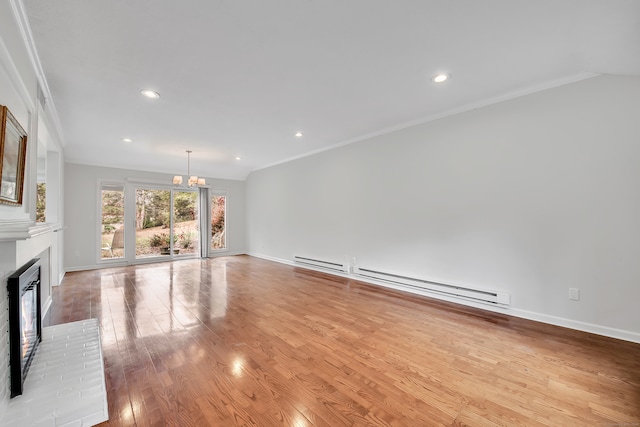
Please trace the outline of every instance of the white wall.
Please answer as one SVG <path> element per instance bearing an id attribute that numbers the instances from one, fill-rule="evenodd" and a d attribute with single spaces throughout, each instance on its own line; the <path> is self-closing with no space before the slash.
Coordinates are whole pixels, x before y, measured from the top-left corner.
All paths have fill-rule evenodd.
<path id="1" fill-rule="evenodd" d="M 101 180 L 126 183 L 127 187 L 125 191 L 129 191 L 140 185 L 128 182 L 128 178 L 151 182 L 167 183 L 167 188 L 171 188 L 172 175 L 158 173 L 66 163 L 64 180 L 65 184 L 65 194 L 64 209 L 66 222 L 64 255 L 65 271 L 97 268 L 98 247 L 98 237 L 97 232 L 100 220 L 97 210 L 98 184 Z M 226 217 L 228 251 L 220 255 L 241 254 L 245 253 L 245 181 L 214 179 L 206 177 L 207 184 L 213 189 L 226 191 L 227 199 L 227 219 Z"/>
<path id="2" fill-rule="evenodd" d="M 29 135 L 27 143 L 28 153 L 26 158 L 31 159 L 30 153 L 36 154 L 31 147 L 31 137 L 37 127 L 33 126 L 32 118 L 35 114 L 34 109 L 37 84 L 36 78 L 29 64 L 26 50 L 20 38 L 20 32 L 14 19 L 12 10 L 8 2 L 0 2 L 0 105 L 7 106 L 13 115 Z M 25 183 L 25 191 L 23 195 L 23 205 L 18 207 L 0 204 L 0 218 L 4 220 L 29 220 L 28 210 L 30 198 L 26 190 L 31 183 L 31 171 L 36 169 L 29 164 L 26 168 L 24 177 Z"/>
<path id="3" fill-rule="evenodd" d="M 29 107 L 28 103 L 33 97 L 26 88 L 17 87 L 16 83 L 24 85 L 23 81 L 18 78 L 20 70 L 17 70 L 16 60 L 19 64 L 26 53 L 18 41 L 18 30 L 13 17 L 9 2 L 0 2 L 0 105 L 7 105 L 18 121 L 26 128 L 29 115 Z M 6 285 L 0 285 L 0 414 L 4 413 L 9 400 L 10 381 L 9 376 L 8 298 Z M 0 254 L 4 255 L 0 259 L 0 280 L 2 284 L 6 284 L 7 277 L 15 270 L 16 262 L 15 255 L 11 256 L 14 245 L 9 242 L 0 242 Z M 29 216 L 25 205 L 20 207 L 0 205 L 0 219 L 6 221 L 12 219 L 27 220 Z"/>
<path id="4" fill-rule="evenodd" d="M 508 292 L 513 300 L 508 313 L 640 342 L 640 285 L 640 192 L 640 78 L 601 76 L 423 124 L 252 173 L 247 180 L 247 226 L 249 253 L 290 262 L 294 254 L 346 262 L 355 257 L 359 266 L 443 282 Z M 580 288 L 581 301 L 568 300 L 568 287 Z"/>
<path id="5" fill-rule="evenodd" d="M 57 284 L 55 277 L 60 270 L 59 247 L 62 243 L 63 231 L 53 232 L 58 228 L 58 224 L 35 225 L 35 213 L 38 135 L 39 124 L 50 117 L 51 112 L 49 107 L 37 109 L 37 77 L 10 1 L 1 1 L 0 6 L 0 105 L 6 105 L 28 134 L 23 200 L 22 206 L 0 205 L 0 282 L 3 283 L 0 293 L 0 423 L 9 399 L 9 355 L 8 310 L 6 282 L 7 277 L 22 265 L 34 257 L 41 257 L 42 279 L 42 300 L 45 310 L 51 302 L 51 286 Z M 45 148 L 62 154 L 61 143 L 56 134 L 52 134 Z M 46 182 L 52 193 L 61 193 L 56 183 Z M 54 161 L 53 168 L 62 176 L 63 163 Z M 61 212 L 55 212 L 55 216 L 60 223 L 62 219 Z"/>

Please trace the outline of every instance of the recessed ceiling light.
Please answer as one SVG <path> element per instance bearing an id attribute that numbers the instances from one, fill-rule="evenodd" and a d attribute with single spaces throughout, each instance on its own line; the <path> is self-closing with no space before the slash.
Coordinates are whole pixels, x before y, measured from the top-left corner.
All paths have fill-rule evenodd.
<path id="1" fill-rule="evenodd" d="M 442 83 L 449 79 L 449 75 L 444 73 L 439 73 L 432 78 L 433 82 L 438 83 Z"/>
<path id="2" fill-rule="evenodd" d="M 131 143 L 132 141 L 132 139 L 128 138 L 124 138 L 123 137 L 122 142 L 127 143 Z"/>
<path id="3" fill-rule="evenodd" d="M 241 160 L 241 157 L 237 156 L 236 155 L 235 160 Z"/>
<path id="4" fill-rule="evenodd" d="M 295 133 L 295 136 L 299 138 L 303 136 L 303 133 L 299 131 Z"/>
<path id="5" fill-rule="evenodd" d="M 156 92 L 152 90 L 146 89 L 145 90 L 141 90 L 140 93 L 144 96 L 152 99 L 156 99 L 160 97 L 159 93 Z"/>

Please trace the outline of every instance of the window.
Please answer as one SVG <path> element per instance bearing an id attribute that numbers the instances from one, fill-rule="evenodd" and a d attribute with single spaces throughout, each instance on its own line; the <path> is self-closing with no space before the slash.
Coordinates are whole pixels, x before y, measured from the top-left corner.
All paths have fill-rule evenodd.
<path id="1" fill-rule="evenodd" d="M 37 142 L 36 183 L 36 223 L 43 223 L 47 222 L 46 207 L 46 188 L 47 176 L 49 172 L 47 169 L 47 143 L 41 139 Z M 41 122 L 38 123 L 39 135 L 39 139 L 41 136 L 40 131 L 45 129 L 41 129 Z"/>
<path id="2" fill-rule="evenodd" d="M 100 247 L 101 259 L 116 259 L 124 257 L 124 187 L 121 185 L 101 185 L 101 232 Z"/>
<path id="3" fill-rule="evenodd" d="M 226 196 L 222 195 L 213 195 L 211 198 L 211 243 L 210 250 L 222 250 L 226 249 Z"/>
<path id="4" fill-rule="evenodd" d="M 42 182 L 43 183 L 37 183 L 36 202 L 36 222 L 41 223 L 46 222 L 46 183 Z"/>

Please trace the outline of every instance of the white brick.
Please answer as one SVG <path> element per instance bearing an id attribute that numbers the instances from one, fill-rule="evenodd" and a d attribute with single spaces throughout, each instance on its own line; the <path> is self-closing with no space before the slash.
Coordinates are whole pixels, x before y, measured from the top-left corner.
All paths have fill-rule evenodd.
<path id="1" fill-rule="evenodd" d="M 43 340 L 39 347 L 25 382 L 23 395 L 10 400 L 0 424 L 22 426 L 90 426 L 108 420 L 108 414 L 102 355 L 97 319 L 83 321 L 43 328 Z"/>

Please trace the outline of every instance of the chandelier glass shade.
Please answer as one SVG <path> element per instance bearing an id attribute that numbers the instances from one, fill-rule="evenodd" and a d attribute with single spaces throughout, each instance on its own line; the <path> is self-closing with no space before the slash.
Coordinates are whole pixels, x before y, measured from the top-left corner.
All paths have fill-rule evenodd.
<path id="1" fill-rule="evenodd" d="M 194 175 L 190 175 L 190 154 L 193 152 L 190 150 L 186 150 L 188 155 L 188 159 L 187 178 L 188 176 L 187 185 L 191 187 L 198 185 L 202 186 L 207 184 L 204 178 L 200 178 Z M 173 185 L 182 185 L 183 181 L 183 176 L 179 175 L 175 175 L 173 178 Z"/>

